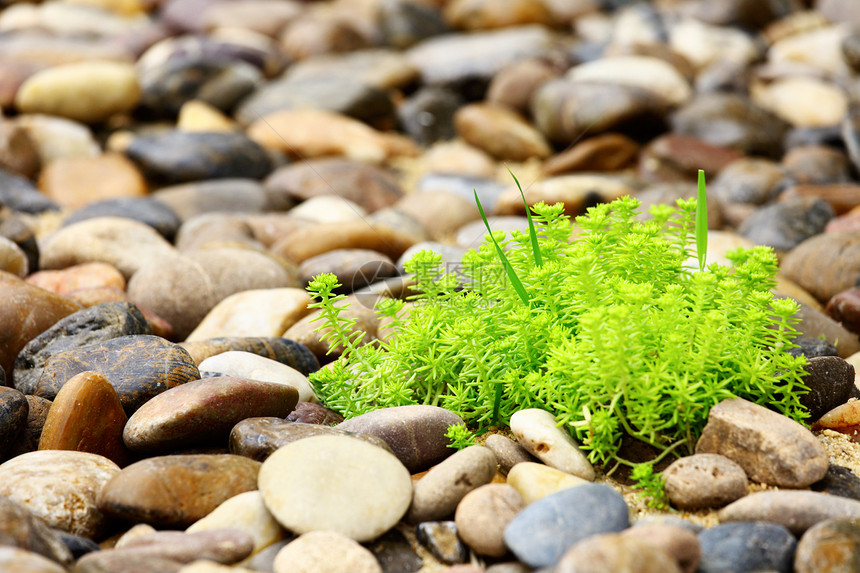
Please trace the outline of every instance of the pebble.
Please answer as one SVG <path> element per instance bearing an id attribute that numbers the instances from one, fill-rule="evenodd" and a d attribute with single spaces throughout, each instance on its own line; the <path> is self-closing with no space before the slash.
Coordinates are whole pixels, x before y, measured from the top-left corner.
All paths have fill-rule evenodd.
<path id="1" fill-rule="evenodd" d="M 844 152 L 824 145 L 801 145 L 788 150 L 783 157 L 782 162 L 791 178 L 801 185 L 810 185 L 814 186 L 847 183 L 851 180 L 849 159 Z"/>
<path id="2" fill-rule="evenodd" d="M 63 220 L 63 226 L 69 226 L 82 221 L 102 217 L 120 217 L 134 220 L 149 225 L 168 241 L 173 241 L 179 229 L 181 221 L 177 215 L 172 209 L 160 202 L 150 197 L 121 197 L 93 202 L 72 212 Z"/>
<path id="3" fill-rule="evenodd" d="M 12 388 L 0 385 L 0 441 L 0 454 L 5 458 L 6 454 L 13 450 L 15 444 L 22 436 L 25 430 L 29 413 L 29 404 L 24 394 Z"/>
<path id="4" fill-rule="evenodd" d="M 564 203 L 564 214 L 573 217 L 584 213 L 588 208 L 600 203 L 609 202 L 620 197 L 634 194 L 634 190 L 617 178 L 601 175 L 574 174 L 549 178 L 530 185 L 524 192 L 527 204 L 531 206 L 541 201 L 551 205 L 558 202 Z M 517 187 L 510 187 L 499 196 L 495 211 L 497 215 L 507 216 L 516 215 L 525 215 L 525 206 Z"/>
<path id="5" fill-rule="evenodd" d="M 458 529 L 454 521 L 425 521 L 418 524 L 416 531 L 416 536 L 419 543 L 428 549 L 435 559 L 444 564 L 450 564 L 465 563 L 469 557 L 469 549 L 458 536 Z"/>
<path id="6" fill-rule="evenodd" d="M 481 555 L 498 558 L 503 557 L 508 551 L 504 541 L 504 530 L 507 525 L 524 507 L 524 502 L 518 491 L 509 485 L 492 483 L 483 485 L 466 494 L 456 507 L 455 520 L 459 536 L 472 550 Z"/>
<path id="7" fill-rule="evenodd" d="M 284 539 L 286 535 L 284 530 L 267 509 L 260 492 L 256 490 L 241 493 L 226 500 L 206 516 L 195 522 L 186 529 L 187 534 L 202 531 L 216 531 L 224 529 L 240 529 L 251 535 L 253 542 L 253 549 L 249 557 L 257 554 L 264 549 Z"/>
<path id="8" fill-rule="evenodd" d="M 830 205 L 820 199 L 796 197 L 761 207 L 746 217 L 738 228 L 738 233 L 757 244 L 770 246 L 778 251 L 789 251 L 807 239 L 824 232 L 827 223 L 836 215 Z"/>
<path id="9" fill-rule="evenodd" d="M 385 573 L 416 573 L 423 567 L 423 560 L 413 549 L 412 545 L 399 529 L 395 528 L 371 542 L 367 542 L 363 545 L 373 553 Z"/>
<path id="10" fill-rule="evenodd" d="M 32 394 L 52 400 L 65 383 L 75 375 L 88 371 L 97 371 L 114 386 L 126 412 L 131 414 L 152 397 L 168 389 L 199 378 L 198 368 L 184 349 L 159 337 L 151 335 L 133 335 L 119 337 L 82 347 L 56 353 L 49 358 L 37 383 L 32 390 Z"/>
<path id="11" fill-rule="evenodd" d="M 751 480 L 780 487 L 803 488 L 823 478 L 828 468 L 828 458 L 824 448 L 811 432 L 798 423 L 777 413 L 742 399 L 737 398 L 723 401 L 711 408 L 707 423 L 696 446 L 696 453 L 710 453 L 723 455 L 740 465 Z"/>
<path id="12" fill-rule="evenodd" d="M 455 234 L 457 230 L 469 222 L 477 220 L 480 216 L 475 203 L 448 191 L 439 191 L 431 193 L 413 193 L 402 198 L 396 203 L 395 208 L 407 214 L 420 223 L 434 240 L 443 240 Z M 409 249 L 414 249 L 415 245 Z"/>
<path id="13" fill-rule="evenodd" d="M 860 478 L 851 470 L 845 467 L 839 465 L 831 464 L 825 477 L 817 483 L 812 485 L 811 489 L 829 494 L 856 500 L 860 500 Z"/>
<path id="14" fill-rule="evenodd" d="M 525 505 L 529 505 L 536 501 L 561 490 L 589 483 L 589 481 L 582 478 L 540 463 L 528 462 L 520 462 L 511 468 L 507 476 L 507 483 L 513 487 L 521 496 Z"/>
<path id="15" fill-rule="evenodd" d="M 449 457 L 455 451 L 448 447 L 449 441 L 445 435 L 449 426 L 465 423 L 460 417 L 453 413 L 440 407 L 424 405 L 413 405 L 387 408 L 366 413 L 349 419 L 337 425 L 338 429 L 375 435 L 386 442 L 397 457 L 412 474 L 423 471 Z"/>
<path id="16" fill-rule="evenodd" d="M 15 243 L 5 237 L 0 236 L 0 271 L 8 272 L 21 278 L 26 278 L 29 273 L 29 262 L 26 253 Z"/>
<path id="17" fill-rule="evenodd" d="M 388 444 L 379 437 L 367 434 L 346 431 L 331 427 L 327 424 L 311 423 L 289 420 L 293 413 L 285 419 L 270 417 L 247 418 L 234 426 L 230 433 L 229 447 L 231 453 L 248 457 L 259 461 L 263 461 L 276 450 L 286 445 L 305 438 L 317 436 L 342 436 L 356 438 L 386 450 L 390 451 Z M 331 421 L 337 421 L 337 417 L 332 417 Z"/>
<path id="18" fill-rule="evenodd" d="M 88 371 L 75 375 L 65 383 L 54 398 L 47 413 L 38 444 L 39 450 L 72 450 L 97 454 L 110 460 L 121 467 L 128 464 L 129 455 L 123 442 L 122 433 L 128 419 L 116 390 L 105 377 L 95 372 Z M 89 413 L 99 411 L 99 416 L 94 419 Z"/>
<path id="19" fill-rule="evenodd" d="M 714 181 L 708 187 L 708 191 L 725 203 L 749 203 L 757 205 L 762 205 L 771 201 L 779 195 L 785 186 L 786 172 L 785 167 L 776 162 L 761 158 L 739 158 L 725 166 Z"/>
<path id="20" fill-rule="evenodd" d="M 96 157 L 64 158 L 55 160 L 43 168 L 39 176 L 39 189 L 63 208 L 73 210 L 100 201 L 121 198 L 132 198 L 144 196 L 148 190 L 144 178 L 133 164 L 121 154 L 106 153 Z"/>
<path id="21" fill-rule="evenodd" d="M 420 145 L 428 146 L 435 143 L 454 139 L 457 134 L 454 125 L 454 114 L 464 102 L 459 94 L 453 90 L 442 87 L 429 86 L 420 89 L 400 105 L 397 109 L 397 117 L 403 131 Z M 405 2 L 395 2 L 400 5 L 419 5 Z"/>
<path id="22" fill-rule="evenodd" d="M 857 567 L 857 554 L 860 544 L 860 519 L 854 518 L 837 518 L 822 521 L 808 529 L 800 539 L 797 545 L 794 558 L 794 571 L 798 573 L 809 573 L 827 571 L 848 571 Z"/>
<path id="23" fill-rule="evenodd" d="M 176 214 L 183 223 L 192 221 L 198 216 L 215 213 L 261 213 L 269 209 L 282 209 L 291 205 L 272 204 L 260 182 L 249 178 L 232 176 L 219 179 L 205 179 L 163 187 L 151 194 L 151 198 L 163 205 Z M 176 242 L 176 247 L 184 251 L 191 250 L 179 242 L 180 235 Z M 191 230 L 183 226 L 182 231 L 191 234 Z"/>
<path id="24" fill-rule="evenodd" d="M 17 441 L 13 442 L 14 446 L 9 455 L 18 455 L 37 450 L 44 424 L 52 402 L 43 398 L 30 395 L 25 395 L 28 405 L 28 411 L 25 425 L 22 433 Z"/>
<path id="25" fill-rule="evenodd" d="M 76 312 L 58 321 L 54 325 L 32 340 L 20 351 L 16 359 L 13 375 L 15 387 L 27 394 L 33 393 L 38 385 L 47 363 L 52 356 L 65 351 L 77 349 L 93 344 L 105 342 L 122 336 L 143 335 L 152 335 L 152 328 L 138 308 L 132 304 L 120 302 L 96 305 Z"/>
<path id="26" fill-rule="evenodd" d="M 504 435 L 495 433 L 488 436 L 484 443 L 496 456 L 499 466 L 499 471 L 503 474 L 507 475 L 512 468 L 519 463 L 524 462 L 536 462 L 538 459 L 531 455 L 524 447 L 514 440 Z"/>
<path id="27" fill-rule="evenodd" d="M 121 290 L 125 289 L 126 282 L 122 274 L 113 266 L 106 263 L 96 262 L 76 265 L 58 271 L 38 271 L 33 273 L 26 279 L 28 283 L 61 295 L 67 296 L 79 290 L 102 287 L 113 287 Z"/>
<path id="28" fill-rule="evenodd" d="M 117 518 L 167 527 L 187 527 L 210 513 L 226 500 L 238 494 L 256 489 L 260 463 L 247 458 L 226 454 L 189 454 L 152 457 L 136 462 L 123 469 L 102 487 L 97 500 L 99 509 L 105 513 Z"/>
<path id="29" fill-rule="evenodd" d="M 854 339 L 850 331 L 816 308 L 808 303 L 801 303 L 797 316 L 801 320 L 797 327 L 802 335 L 808 337 L 821 337 L 832 343 L 837 349 L 839 356 L 846 358 L 857 352 L 860 352 L 860 342 Z"/>
<path id="30" fill-rule="evenodd" d="M 191 381 L 170 389 L 146 402 L 130 417 L 122 433 L 124 443 L 132 451 L 145 453 L 166 452 L 184 447 L 198 446 L 210 444 L 223 447 L 231 431 L 236 424 L 248 418 L 260 416 L 272 416 L 285 417 L 291 412 L 298 400 L 298 390 L 289 385 L 225 376 Z"/>
<path id="31" fill-rule="evenodd" d="M 95 140 L 94 135 L 88 126 L 82 123 L 60 117 L 38 114 L 25 114 L 17 117 L 17 123 L 23 127 L 35 145 L 42 165 L 48 165 L 54 160 L 71 157 L 95 157 L 101 153 L 100 147 Z"/>
<path id="32" fill-rule="evenodd" d="M 765 86 L 753 85 L 751 90 L 752 100 L 758 105 L 770 111 L 793 126 L 804 128 L 819 128 L 839 125 L 848 110 L 849 102 L 844 90 L 831 83 L 812 78 L 790 77 L 776 80 Z"/>
<path id="33" fill-rule="evenodd" d="M 382 573 L 382 568 L 372 553 L 350 538 L 336 531 L 311 531 L 301 535 L 280 550 L 274 560 L 274 573 Z"/>
<path id="34" fill-rule="evenodd" d="M 266 178 L 264 184 L 266 192 L 273 202 L 282 202 L 286 200 L 301 202 L 317 197 L 333 195 L 358 205 L 366 212 L 372 212 L 394 204 L 405 194 L 394 173 L 387 169 L 354 159 L 340 158 L 319 158 L 287 165 L 276 170 Z"/>
<path id="35" fill-rule="evenodd" d="M 573 67 L 566 75 L 575 82 L 608 83 L 619 84 L 643 89 L 666 101 L 673 106 L 681 105 L 691 99 L 692 91 L 688 81 L 670 64 L 654 57 L 632 55 L 628 56 L 607 57 Z"/>
<path id="36" fill-rule="evenodd" d="M 84 61 L 57 66 L 37 72 L 22 83 L 15 97 L 15 107 L 23 113 L 33 113 L 58 116 L 87 123 L 93 123 L 105 120 L 115 115 L 130 112 L 139 102 L 141 92 L 134 66 L 129 63 L 101 61 Z"/>
<path id="37" fill-rule="evenodd" d="M 614 171 L 622 169 L 634 162 L 640 151 L 640 146 L 632 139 L 621 134 L 609 133 L 588 138 L 575 144 L 561 152 L 550 157 L 543 163 L 542 172 L 547 175 L 558 175 L 569 172 L 590 171 Z"/>
<path id="38" fill-rule="evenodd" d="M 284 236 L 293 230 L 314 223 L 326 223 L 348 221 L 366 217 L 367 213 L 364 209 L 354 202 L 336 195 L 322 195 L 307 199 L 290 210 L 288 217 L 280 217 L 279 222 L 287 227 L 286 231 L 277 231 L 277 236 L 267 237 L 265 243 L 269 246 L 274 243 L 276 239 Z M 260 235 L 258 230 L 255 235 Z"/>
<path id="39" fill-rule="evenodd" d="M 855 518 L 860 516 L 860 501 L 813 491 L 787 490 L 763 491 L 748 495 L 730 504 L 719 511 L 718 516 L 721 522 L 748 521 L 766 521 L 782 525 L 798 536 L 818 522 L 832 518 Z"/>
<path id="40" fill-rule="evenodd" d="M 80 306 L 76 303 L 58 295 L 27 283 L 12 275 L 0 273 L 0 307 L 0 361 L 0 368 L 11 374 L 17 354 L 34 338 L 49 328 L 59 320 L 79 310 Z"/>
<path id="41" fill-rule="evenodd" d="M 319 369 L 319 364 L 313 354 L 304 346 L 292 340 L 279 337 L 221 337 L 209 339 L 180 343 L 192 357 L 198 365 L 205 359 L 227 351 L 245 351 L 280 362 L 294 368 L 306 376 Z"/>
<path id="42" fill-rule="evenodd" d="M 169 131 L 158 134 L 136 136 L 125 150 L 126 155 L 138 166 L 148 181 L 154 184 L 170 184 L 214 178 L 242 178 L 261 179 L 269 173 L 272 167 L 270 159 L 263 148 L 250 138 L 238 133 L 201 133 Z"/>
<path id="43" fill-rule="evenodd" d="M 701 558 L 701 547 L 696 533 L 682 526 L 678 525 L 643 522 L 622 532 L 621 536 L 633 538 L 660 549 L 673 558 L 683 573 L 695 573 Z"/>
<path id="44" fill-rule="evenodd" d="M 59 208 L 56 204 L 41 193 L 28 179 L 0 170 L 0 180 L 3 184 L 0 195 L 3 204 L 19 212 L 26 213 L 41 213 L 47 211 L 53 211 Z"/>
<path id="45" fill-rule="evenodd" d="M 119 467 L 105 457 L 91 453 L 71 451 L 39 451 L 22 454 L 0 465 L 0 494 L 21 504 L 52 527 L 90 538 L 99 538 L 108 532 L 109 524 L 105 513 L 97 504 L 97 497 L 107 482 L 120 472 Z"/>
<path id="46" fill-rule="evenodd" d="M 826 302 L 836 294 L 855 286 L 850 264 L 845 263 L 851 260 L 860 245 L 860 233 L 850 232 L 829 232 L 811 237 L 786 254 L 782 261 L 781 268 L 783 275 L 796 283 L 822 302 Z"/>
<path id="47" fill-rule="evenodd" d="M 662 472 L 666 493 L 672 505 L 680 509 L 691 510 L 724 506 L 746 495 L 748 487 L 747 476 L 742 467 L 727 457 L 720 455 L 703 453 L 681 458 L 673 462 Z"/>
<path id="48" fill-rule="evenodd" d="M 452 515 L 460 502 L 467 493 L 491 481 L 496 473 L 497 461 L 492 451 L 488 448 L 476 445 L 467 447 L 455 453 L 431 469 L 414 485 L 412 503 L 406 516 L 406 520 L 413 523 L 418 523 L 443 519 Z"/>
<path id="49" fill-rule="evenodd" d="M 290 327 L 310 312 L 308 306 L 312 301 L 310 296 L 302 289 L 289 287 L 285 288 L 255 289 L 241 291 L 224 298 L 212 308 L 198 325 L 186 338 L 186 342 L 202 341 L 207 339 L 220 338 L 279 337 Z"/>
<path id="50" fill-rule="evenodd" d="M 412 482 L 408 470 L 389 452 L 356 439 L 342 436 L 318 436 L 300 440 L 279 449 L 267 458 L 260 470 L 259 485 L 266 506 L 284 527 L 298 534 L 325 530 L 337 532 L 359 542 L 372 540 L 390 529 L 405 515 L 412 498 Z"/>
<path id="51" fill-rule="evenodd" d="M 298 391 L 298 401 L 308 402 L 317 400 L 307 376 L 286 364 L 250 352 L 240 351 L 228 351 L 217 354 L 202 361 L 199 366 L 201 372 L 243 378 L 292 387 Z M 282 417 L 286 416 L 289 412 L 285 412 Z"/>
<path id="52" fill-rule="evenodd" d="M 61 566 L 50 560 L 43 557 L 36 553 L 15 547 L 4 546 L 0 548 L 0 567 L 12 571 L 19 571 L 23 573 L 62 573 L 68 570 L 65 567 Z"/>
<path id="53" fill-rule="evenodd" d="M 552 566 L 559 562 L 566 551 L 580 541 L 590 536 L 602 533 L 619 532 L 627 528 L 629 524 L 628 509 L 623 497 L 611 487 L 601 484 L 585 484 L 579 487 L 562 490 L 534 502 L 519 513 L 505 528 L 504 539 L 506 544 L 519 560 L 534 568 Z"/>
<path id="54" fill-rule="evenodd" d="M 545 158 L 549 156 L 552 150 L 542 134 L 530 125 L 523 117 L 507 108 L 490 104 L 470 104 L 460 108 L 454 115 L 454 123 L 458 134 L 469 144 L 500 160 L 523 161 L 531 157 Z"/>
<path id="55" fill-rule="evenodd" d="M 593 468 L 570 435 L 556 425 L 555 418 L 548 411 L 537 409 L 524 409 L 511 415 L 510 426 L 519 443 L 530 453 L 549 466 L 589 481 L 593 481 L 596 475 Z"/>
<path id="56" fill-rule="evenodd" d="M 64 543 L 59 530 L 53 529 L 46 525 L 44 521 L 37 517 L 22 504 L 7 497 L 1 497 L 0 502 L 0 514 L 3 518 L 0 525 L 5 545 L 14 547 L 41 555 L 58 564 L 69 565 L 73 560 L 73 556 Z"/>
<path id="57" fill-rule="evenodd" d="M 701 546 L 701 560 L 697 571 L 704 573 L 714 573 L 728 571 L 776 571 L 782 573 L 792 572 L 792 563 L 797 541 L 788 529 L 778 524 L 754 521 L 747 523 L 738 523 L 722 524 L 703 530 L 699 535 Z"/>
<path id="58" fill-rule="evenodd" d="M 160 234 L 147 224 L 120 217 L 102 217 L 82 221 L 61 229 L 47 237 L 40 245 L 40 258 L 41 270 L 58 270 L 79 264 L 97 262 L 107 263 L 117 268 L 126 279 L 149 264 L 163 264 L 166 259 L 176 256 L 177 252 Z"/>
<path id="59" fill-rule="evenodd" d="M 336 249 L 366 249 L 382 253 L 393 260 L 398 258 L 411 246 L 424 238 L 411 236 L 383 222 L 375 223 L 369 220 L 355 220 L 338 223 L 320 223 L 298 229 L 275 243 L 270 250 L 274 254 L 299 265 L 308 259 Z"/>
<path id="60" fill-rule="evenodd" d="M 657 572 L 680 573 L 681 570 L 673 558 L 663 550 L 634 538 L 615 533 L 604 533 L 591 536 L 577 543 L 565 553 L 552 571 L 559 573 L 595 573 L 605 571 L 635 571 L 645 573 Z"/>
<path id="61" fill-rule="evenodd" d="M 299 267 L 299 272 L 304 283 L 310 283 L 314 277 L 324 273 L 334 274 L 341 286 L 340 290 L 351 292 L 362 288 L 378 280 L 394 277 L 399 275 L 398 269 L 390 258 L 380 252 L 364 249 L 336 249 L 305 260 Z"/>
<path id="62" fill-rule="evenodd" d="M 809 411 L 809 421 L 812 422 L 817 420 L 832 409 L 845 403 L 854 389 L 855 372 L 854 367 L 843 359 L 836 356 L 821 356 L 808 359 L 808 363 L 804 368 L 807 373 L 803 378 L 803 383 L 810 388 L 810 392 L 802 396 L 800 401 Z"/>

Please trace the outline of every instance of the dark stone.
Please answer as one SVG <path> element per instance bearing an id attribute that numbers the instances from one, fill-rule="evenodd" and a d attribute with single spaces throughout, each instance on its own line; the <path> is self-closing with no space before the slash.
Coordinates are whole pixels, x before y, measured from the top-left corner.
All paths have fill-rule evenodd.
<path id="1" fill-rule="evenodd" d="M 341 285 L 336 292 L 350 293 L 378 280 L 399 276 L 398 269 L 390 258 L 381 253 L 366 249 L 335 249 L 303 261 L 299 267 L 300 278 L 303 284 L 310 283 L 313 278 L 324 273 L 331 273 L 337 277 L 337 282 Z"/>
<path id="2" fill-rule="evenodd" d="M 672 115 L 671 122 L 673 131 L 699 138 L 713 145 L 733 148 L 751 155 L 762 155 L 767 157 L 780 158 L 782 154 L 782 140 L 789 127 L 786 123 L 772 114 L 757 106 L 745 97 L 735 94 L 712 93 L 699 95 Z"/>
<path id="3" fill-rule="evenodd" d="M 805 336 L 801 336 L 792 341 L 799 346 L 786 351 L 793 356 L 798 356 L 803 355 L 809 358 L 824 356 L 839 356 L 837 348 L 830 341 Z"/>
<path id="4" fill-rule="evenodd" d="M 0 222 L 0 235 L 14 242 L 25 254 L 27 258 L 29 272 L 32 273 L 39 269 L 39 248 L 34 229 L 18 215 L 11 214 Z"/>
<path id="5" fill-rule="evenodd" d="M 316 424 L 309 424 L 287 421 L 281 418 L 271 417 L 256 417 L 245 419 L 234 426 L 229 437 L 229 449 L 230 453 L 250 458 L 257 461 L 263 461 L 276 450 L 286 445 L 305 438 L 326 435 L 333 435 L 353 437 L 372 444 L 385 450 L 392 451 L 387 443 L 377 436 L 341 430 L 333 427 Z"/>
<path id="6" fill-rule="evenodd" d="M 183 104 L 191 100 L 201 100 L 225 112 L 229 111 L 243 98 L 252 92 L 263 76 L 259 69 L 248 63 L 240 61 L 217 60 L 201 56 L 169 58 L 160 65 L 144 69 L 140 74 L 142 93 L 140 105 L 158 115 L 177 113 Z"/>
<path id="7" fill-rule="evenodd" d="M 169 241 L 173 241 L 181 224 L 181 220 L 174 211 L 162 203 L 150 197 L 144 198 L 117 198 L 90 204 L 77 210 L 64 220 L 63 227 L 92 218 L 105 217 L 122 217 L 141 222 L 148 225 Z"/>
<path id="8" fill-rule="evenodd" d="M 46 363 L 54 355 L 65 351 L 82 348 L 86 346 L 107 341 L 122 336 L 145 334 L 152 334 L 151 325 L 135 305 L 127 302 L 112 302 L 93 306 L 74 313 L 60 320 L 47 330 L 32 340 L 21 350 L 16 359 L 13 379 L 15 387 L 26 394 L 33 394 L 38 384 Z"/>
<path id="9" fill-rule="evenodd" d="M 842 466 L 831 464 L 828 469 L 827 473 L 823 479 L 811 485 L 811 490 L 856 500 L 860 500 L 860 478 L 852 471 L 848 468 Z"/>
<path id="10" fill-rule="evenodd" d="M 379 7 L 379 23 L 384 43 L 396 49 L 407 49 L 422 40 L 445 33 L 450 30 L 441 12 L 436 6 L 408 0 L 384 0 Z"/>
<path id="11" fill-rule="evenodd" d="M 419 90 L 399 106 L 397 112 L 401 128 L 404 132 L 421 145 L 428 146 L 436 142 L 453 139 L 457 136 L 453 121 L 454 113 L 465 103 L 457 92 L 446 88 L 429 86 Z"/>
<path id="12" fill-rule="evenodd" d="M 421 523 L 417 526 L 417 538 L 420 543 L 425 546 L 438 561 L 447 564 L 465 563 L 469 557 L 469 548 L 459 539 L 456 525 L 454 521 L 429 521 Z"/>
<path id="13" fill-rule="evenodd" d="M 26 426 L 29 409 L 29 405 L 25 395 L 13 388 L 0 385 L 0 458 L 5 458 L 6 454 L 15 446 Z"/>
<path id="14" fill-rule="evenodd" d="M 194 132 L 168 131 L 164 133 L 137 136 L 126 150 L 126 155 L 139 166 L 146 177 L 156 183 L 167 184 L 217 178 L 241 178 L 262 179 L 270 172 L 272 165 L 266 151 L 258 144 L 241 133 Z"/>
<path id="15" fill-rule="evenodd" d="M 38 190 L 29 180 L 0 168 L 0 206 L 4 206 L 14 211 L 33 214 L 38 214 L 47 211 L 58 211 L 59 207 Z"/>
<path id="16" fill-rule="evenodd" d="M 21 504 L 9 498 L 0 496 L 0 546 L 13 546 L 30 551 L 67 566 L 73 562 L 73 555 L 64 543 L 61 532 L 48 527 L 43 520 L 37 517 Z"/>
<path id="17" fill-rule="evenodd" d="M 766 522 L 738 522 L 718 525 L 704 530 L 698 535 L 701 546 L 702 554 L 697 573 L 733 573 L 763 571 L 776 571 L 780 573 L 790 573 L 792 569 L 792 561 L 797 541 L 788 529 L 780 525 Z"/>
<path id="18" fill-rule="evenodd" d="M 782 251 L 789 251 L 808 238 L 822 233 L 828 222 L 835 217 L 834 209 L 826 202 L 820 199 L 808 198 L 796 198 L 779 202 L 759 208 L 746 218 L 738 229 L 738 233 L 757 244 L 766 245 Z"/>
<path id="19" fill-rule="evenodd" d="M 404 535 L 396 529 L 392 529 L 371 542 L 365 543 L 365 547 L 373 553 L 380 565 L 383 573 L 417 573 L 423 566 L 423 559 L 413 550 L 411 545 Z"/>
<path id="20" fill-rule="evenodd" d="M 286 421 L 327 426 L 332 426 L 344 421 L 343 416 L 338 413 L 323 406 L 317 403 L 309 402 L 299 402 L 291 413 L 286 417 Z"/>
<path id="21" fill-rule="evenodd" d="M 22 434 L 15 443 L 13 449 L 9 451 L 8 456 L 10 458 L 29 452 L 37 450 L 41 436 L 49 410 L 52 404 L 50 400 L 31 395 L 26 395 L 28 406 L 27 420 Z"/>
<path id="22" fill-rule="evenodd" d="M 841 45 L 842 52 L 845 62 L 855 71 L 860 71 L 860 32 L 855 31 L 844 38 Z"/>
<path id="23" fill-rule="evenodd" d="M 184 349 L 159 337 L 148 335 L 134 335 L 119 337 L 103 342 L 54 354 L 45 365 L 41 376 L 31 393 L 52 400 L 65 382 L 75 375 L 87 371 L 95 371 L 108 379 L 117 391 L 126 413 L 130 415 L 152 397 L 168 389 L 199 378 L 197 366 Z"/>
<path id="24" fill-rule="evenodd" d="M 570 547 L 589 536 L 601 533 L 621 532 L 629 526 L 629 511 L 622 495 L 607 485 L 590 483 L 556 492 L 532 503 L 519 513 L 505 528 L 504 539 L 506 544 L 519 560 L 535 568 L 554 565 Z"/>
<path id="25" fill-rule="evenodd" d="M 297 370 L 306 376 L 320 369 L 320 365 L 314 354 L 304 345 L 290 339 L 278 337 L 219 337 L 204 340 L 179 343 L 182 347 L 186 349 L 198 364 L 206 358 L 228 351 L 246 351 L 285 364 Z"/>
<path id="26" fill-rule="evenodd" d="M 164 187 L 151 194 L 151 198 L 174 212 L 183 223 L 205 214 L 227 214 L 258 213 L 270 210 L 275 211 L 282 211 L 292 205 L 274 205 L 269 202 L 262 185 L 259 181 L 246 178 L 222 178 L 202 180 Z M 206 237 L 199 229 L 192 226 L 193 231 L 189 231 L 188 227 L 182 227 L 178 232 L 175 245 L 181 250 L 187 250 L 184 245 L 189 242 L 188 235 L 202 241 L 202 237 L 194 237 L 195 233 Z M 221 234 L 222 241 L 229 242 L 229 238 Z"/>
<path id="27" fill-rule="evenodd" d="M 394 105 L 389 94 L 381 89 L 343 77 L 334 76 L 323 78 L 314 77 L 294 79 L 288 76 L 272 82 L 256 90 L 240 104 L 235 114 L 238 121 L 244 124 L 250 124 L 265 116 L 277 111 L 290 109 L 309 108 L 325 110 L 343 114 L 368 123 L 391 123 L 394 118 Z"/>
<path id="28" fill-rule="evenodd" d="M 53 530 L 71 554 L 75 561 L 86 554 L 101 550 L 100 546 L 89 538 L 84 537 L 60 530 Z"/>
<path id="29" fill-rule="evenodd" d="M 832 409 L 846 402 L 854 386 L 854 366 L 838 356 L 822 356 L 809 359 L 805 368 L 807 372 L 802 381 L 810 388 L 810 392 L 799 397 L 802 405 L 809 409 L 810 414 L 807 421 L 813 422 Z"/>
<path id="30" fill-rule="evenodd" d="M 844 327 L 853 332 L 860 332 L 860 287 L 853 287 L 836 294 L 829 299 L 825 307 L 825 313 L 833 319 L 842 324 Z"/>

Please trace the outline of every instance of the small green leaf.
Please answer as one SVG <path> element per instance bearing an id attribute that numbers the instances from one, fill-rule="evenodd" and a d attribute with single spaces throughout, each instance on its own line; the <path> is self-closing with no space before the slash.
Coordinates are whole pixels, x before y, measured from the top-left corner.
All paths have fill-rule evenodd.
<path id="1" fill-rule="evenodd" d="M 513 287 L 524 304 L 529 305 L 529 296 L 519 278 L 516 274 L 506 256 L 494 236 L 490 227 L 476 190 L 473 190 L 475 199 L 481 216 L 498 255 Z"/>
<path id="2" fill-rule="evenodd" d="M 696 244 L 699 267 L 700 271 L 705 271 L 707 251 L 708 224 L 706 194 L 705 173 L 701 168 L 698 172 L 698 185 L 696 215 Z"/>
<path id="3" fill-rule="evenodd" d="M 539 244 L 529 205 L 527 203 L 521 186 L 518 180 L 511 170 L 507 168 L 509 173 L 514 180 L 523 200 L 528 221 L 529 233 L 535 262 L 538 267 L 542 266 L 542 258 Z"/>

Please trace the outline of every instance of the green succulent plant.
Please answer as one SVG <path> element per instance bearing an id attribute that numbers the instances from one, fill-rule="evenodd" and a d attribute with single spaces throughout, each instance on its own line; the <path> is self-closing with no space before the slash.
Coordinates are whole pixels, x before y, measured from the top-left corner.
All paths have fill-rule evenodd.
<path id="1" fill-rule="evenodd" d="M 479 249 L 467 252 L 457 273 L 441 268 L 441 256 L 429 251 L 419 252 L 405 264 L 417 284 L 410 305 L 388 298 L 378 305 L 377 313 L 390 318 L 392 333 L 384 342 L 360 345 L 362 334 L 353 332 L 339 305 L 334 275 L 319 275 L 308 286 L 332 342 L 344 348 L 342 357 L 310 377 L 320 401 L 349 417 L 387 406 L 422 404 L 440 405 L 458 414 L 476 431 L 507 422 L 516 410 L 535 407 L 547 410 L 580 441 L 591 462 L 605 464 L 627 463 L 619 449 L 626 436 L 653 446 L 659 453 L 652 462 L 672 453 L 679 455 L 692 452 L 712 406 L 727 398 L 742 397 L 801 421 L 806 413 L 798 398 L 808 390 L 802 383 L 805 359 L 783 352 L 794 345 L 797 303 L 771 295 L 778 262 L 770 247 L 739 249 L 728 254 L 733 266 L 705 265 L 706 224 L 703 178 L 698 198 L 650 208 L 651 220 L 641 221 L 638 201 L 629 197 L 596 206 L 577 219 L 575 235 L 561 204 L 532 206 L 528 233 L 491 231 Z M 698 270 L 686 262 L 697 254 Z"/>

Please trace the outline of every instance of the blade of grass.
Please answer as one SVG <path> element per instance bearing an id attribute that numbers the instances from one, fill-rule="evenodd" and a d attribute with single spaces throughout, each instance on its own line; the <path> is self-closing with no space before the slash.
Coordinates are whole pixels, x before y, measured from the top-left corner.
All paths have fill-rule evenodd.
<path id="1" fill-rule="evenodd" d="M 510 264 L 507 258 L 493 234 L 482 206 L 477 194 L 476 190 L 473 189 L 476 203 L 483 221 L 499 257 L 513 287 L 524 304 L 529 305 L 529 297 L 522 283 Z"/>
<path id="2" fill-rule="evenodd" d="M 704 170 L 698 170 L 698 185 L 695 228 L 696 230 L 696 244 L 699 267 L 701 272 L 705 270 L 707 251 L 708 223 L 707 211 L 706 192 L 705 175 Z"/>
<path id="3" fill-rule="evenodd" d="M 530 209 L 527 203 L 521 186 L 518 180 L 511 170 L 507 168 L 509 173 L 515 182 L 523 201 L 528 221 L 529 233 L 535 262 L 538 267 L 542 266 L 542 257 Z"/>

